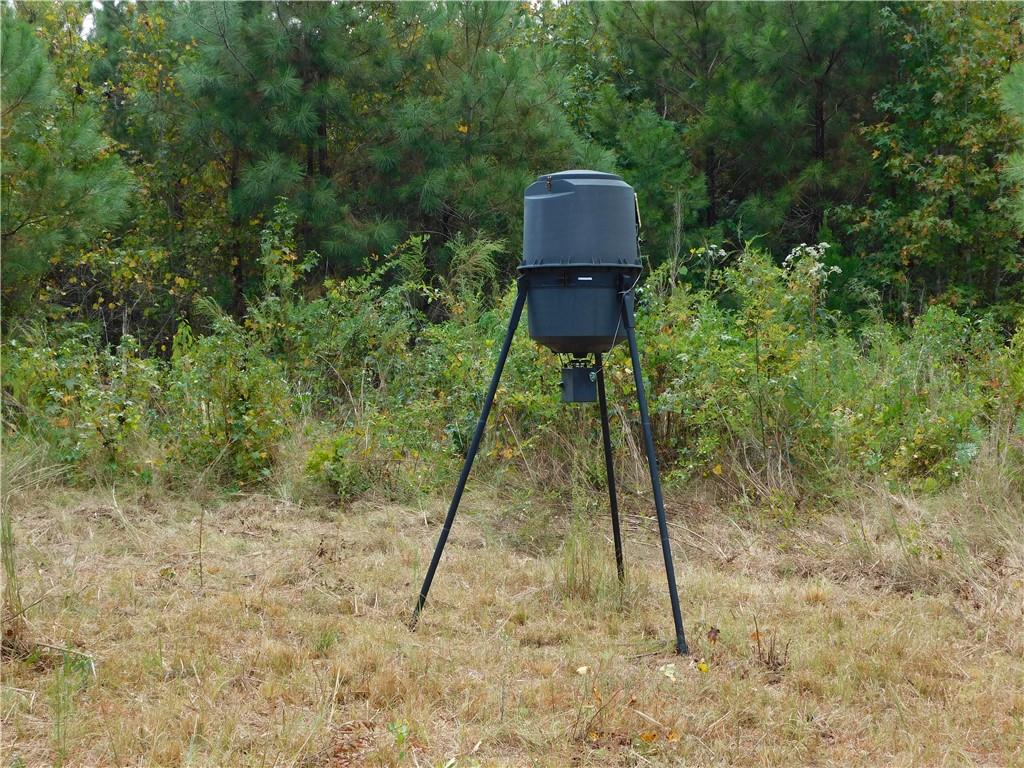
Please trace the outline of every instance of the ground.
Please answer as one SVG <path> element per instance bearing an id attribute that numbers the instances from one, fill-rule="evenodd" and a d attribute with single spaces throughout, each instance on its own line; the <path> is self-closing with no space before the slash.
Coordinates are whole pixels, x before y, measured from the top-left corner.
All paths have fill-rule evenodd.
<path id="1" fill-rule="evenodd" d="M 680 594 L 692 656 L 671 654 L 671 618 L 653 518 L 643 497 L 625 498 L 628 584 L 618 588 L 605 516 L 597 504 L 581 510 L 478 489 L 466 498 L 417 632 L 407 629 L 408 616 L 444 515 L 444 501 L 298 504 L 258 494 L 216 499 L 51 488 L 26 494 L 13 506 L 21 598 L 28 608 L 20 653 L 3 658 L 2 765 L 520 766 L 773 765 L 899 766 L 1024 765 L 1024 520 L 1020 514 L 989 515 L 976 499 L 918 501 L 871 487 L 839 512 L 790 518 L 678 494 L 669 504 Z"/>

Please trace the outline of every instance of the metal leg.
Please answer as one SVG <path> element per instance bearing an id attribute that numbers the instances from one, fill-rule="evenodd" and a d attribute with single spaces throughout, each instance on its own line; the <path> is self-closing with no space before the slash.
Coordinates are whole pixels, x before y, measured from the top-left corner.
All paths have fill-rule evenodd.
<path id="1" fill-rule="evenodd" d="M 410 622 L 410 628 L 415 629 L 421 611 L 423 607 L 452 526 L 472 466 L 480 444 L 507 356 L 526 301 L 526 289 L 524 278 L 519 278 L 517 298 L 510 320 L 507 332 L 473 437 L 439 538 Z"/>
<path id="2" fill-rule="evenodd" d="M 620 584 L 624 583 L 625 578 L 623 554 L 617 500 L 609 420 L 603 371 L 603 358 L 601 353 L 596 353 L 595 360 L 597 371 L 597 385 L 600 410 L 607 482 L 609 495 L 616 564 Z"/>
<path id="3" fill-rule="evenodd" d="M 652 431 L 651 427 L 634 327 L 633 293 L 626 293 L 623 298 L 622 314 L 630 351 L 647 457 L 660 532 L 661 543 L 676 636 L 676 650 L 678 654 L 689 654 L 683 627 L 675 577 L 663 498 Z"/>

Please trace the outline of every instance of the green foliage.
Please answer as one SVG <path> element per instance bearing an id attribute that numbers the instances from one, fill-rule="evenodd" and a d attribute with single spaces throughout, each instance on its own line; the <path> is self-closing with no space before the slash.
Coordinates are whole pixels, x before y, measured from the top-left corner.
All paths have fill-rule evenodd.
<path id="1" fill-rule="evenodd" d="M 189 326 L 183 322 L 174 338 L 171 368 L 168 376 L 166 396 L 174 432 L 171 457 L 182 465 L 203 472 L 213 470 L 220 474 L 226 469 L 228 476 L 245 483 L 268 476 L 274 448 L 287 432 L 291 407 L 290 393 L 281 367 L 263 353 L 229 317 L 218 314 L 213 321 L 213 333 L 198 338 L 194 337 Z"/>
<path id="2" fill-rule="evenodd" d="M 367 494 L 407 499 L 432 490 L 440 491 L 453 467 L 452 454 L 439 440 L 444 434 L 424 404 L 410 404 L 407 410 L 392 412 L 384 408 L 354 415 L 352 424 L 342 427 L 336 436 L 316 446 L 311 452 L 306 468 L 311 476 L 327 483 L 340 498 L 348 500 Z"/>
<path id="3" fill-rule="evenodd" d="M 1011 69 L 1002 84 L 1003 108 L 1014 118 L 1022 128 L 1020 135 L 1024 135 L 1024 63 L 1018 62 Z M 1024 229 L 1024 150 L 1024 141 L 1017 141 L 1017 151 L 1008 159 L 1007 177 L 1016 187 L 1015 215 L 1018 226 Z"/>
<path id="4" fill-rule="evenodd" d="M 86 325 L 69 324 L 59 329 L 35 329 L 22 339 L 10 338 L 4 346 L 4 393 L 20 414 L 23 429 L 50 446 L 57 461 L 75 466 L 84 473 L 107 472 L 150 475 L 143 445 L 153 425 L 159 422 L 157 411 L 161 404 L 162 367 L 158 360 L 142 358 L 133 337 L 124 337 L 118 348 L 112 351 L 100 347 L 95 336 Z"/>
<path id="5" fill-rule="evenodd" d="M 304 456 L 309 475 L 347 499 L 370 492 L 401 496 L 447 487 L 466 450 L 514 296 L 506 289 L 521 241 L 521 191 L 539 173 L 576 164 L 621 172 L 637 188 L 651 273 L 643 288 L 638 325 L 663 461 L 679 482 L 706 477 L 767 500 L 789 520 L 805 495 L 826 494 L 843 475 L 932 488 L 955 482 L 993 451 L 1013 484 L 1022 479 L 1022 213 L 1020 11 L 1012 4 L 492 3 L 107 3 L 92 9 L 93 33 L 78 34 L 89 6 L 61 3 L 6 6 L 3 12 L 3 282 L 5 431 L 43 445 L 80 480 L 129 477 L 190 483 L 211 475 L 234 486 L 261 482 L 275 471 L 281 444 L 298 429 L 328 436 Z M 516 337 L 479 462 L 484 473 L 519 469 L 540 487 L 559 477 L 575 493 L 603 481 L 595 413 L 558 403 L 558 359 L 530 342 L 524 330 Z M 620 348 L 607 356 L 608 388 L 614 402 L 632 402 L 632 374 Z M 616 413 L 617 451 L 636 451 L 636 425 L 628 408 Z"/>
<path id="6" fill-rule="evenodd" d="M 644 252 L 657 264 L 667 257 L 677 257 L 685 246 L 699 241 L 707 232 L 698 229 L 698 214 L 707 204 L 705 179 L 696 173 L 683 150 L 685 146 L 678 124 L 660 117 L 650 102 L 632 105 L 622 100 L 611 86 L 606 86 L 597 95 L 597 101 L 591 107 L 594 130 L 602 139 L 602 143 L 614 149 L 622 174 L 637 188 L 643 229 Z"/>
<path id="7" fill-rule="evenodd" d="M 3 250 L 2 273 L 4 317 L 7 321 L 15 310 L 24 311 L 42 276 L 73 246 L 83 246 L 117 221 L 125 207 L 132 185 L 130 176 L 100 130 L 100 123 L 93 110 L 59 89 L 42 41 L 37 38 L 31 26 L 5 6 L 2 13 L 2 46 L 0 50 L 0 106 L 3 116 L 2 143 Z"/>
<path id="8" fill-rule="evenodd" d="M 543 46 L 530 43 L 536 24 L 527 5 L 500 2 L 486 3 L 411 4 L 403 7 L 403 19 L 412 29 L 412 58 L 407 91 L 397 103 L 383 164 L 393 166 L 393 192 L 381 190 L 389 207 L 400 210 L 413 230 L 439 231 L 446 240 L 460 231 L 484 230 L 510 241 L 515 252 L 521 233 L 519 207 L 523 188 L 544 168 L 565 167 L 584 151 L 558 106 L 564 91 L 549 51 Z"/>
<path id="9" fill-rule="evenodd" d="M 795 496 L 823 492 L 837 476 L 886 477 L 933 489 L 958 480 L 980 452 L 995 423 L 1011 424 L 1022 403 L 1003 389 L 1012 378 L 1014 367 L 991 322 L 975 322 L 944 307 L 930 309 L 907 336 L 879 320 L 866 324 L 856 340 L 824 307 L 831 270 L 823 264 L 824 247 L 797 247 L 783 268 L 775 267 L 762 252 L 745 252 L 736 267 L 721 273 L 719 286 L 735 309 L 726 309 L 712 295 L 681 290 L 654 299 L 643 316 L 656 411 L 663 416 L 663 440 L 678 450 L 677 472 L 685 476 L 729 469 L 740 486 L 768 498 L 781 491 Z"/>
<path id="10" fill-rule="evenodd" d="M 274 282 L 241 325 L 211 306 L 210 332 L 198 337 L 186 322 L 179 325 L 169 363 L 142 358 L 130 336 L 110 353 L 83 326 L 68 326 L 64 337 L 28 334 L 6 342 L 4 386 L 22 429 L 49 443 L 59 458 L 87 473 L 96 469 L 148 478 L 155 469 L 209 473 L 238 484 L 269 477 L 280 443 L 297 427 L 298 412 L 331 418 L 339 426 L 307 456 L 307 472 L 346 500 L 368 493 L 402 498 L 448 487 L 466 450 L 514 296 L 510 291 L 493 309 L 466 310 L 466 279 L 423 284 L 422 241 L 412 240 L 366 274 L 331 282 L 325 295 L 307 300 L 294 291 L 304 268 L 294 255 L 286 226 L 277 222 L 265 228 L 263 260 Z M 885 478 L 929 490 L 957 482 L 994 440 L 1003 441 L 1007 476 L 1020 478 L 1024 427 L 1023 330 L 1006 346 L 994 321 L 974 320 L 943 306 L 932 307 L 907 333 L 874 316 L 854 334 L 826 302 L 837 269 L 826 265 L 827 244 L 796 247 L 780 267 L 756 248 L 739 253 L 733 266 L 711 271 L 707 289 L 696 291 L 666 275 L 675 262 L 660 267 L 641 294 L 638 324 L 657 435 L 666 467 L 677 482 L 718 476 L 736 492 L 760 498 L 792 515 L 801 498 L 825 495 L 842 477 Z M 547 486 L 553 474 L 595 488 L 602 483 L 595 409 L 571 409 L 558 403 L 558 359 L 518 334 L 497 398 L 480 463 L 484 473 L 512 465 Z M 628 363 L 619 349 L 606 358 L 610 398 L 625 404 L 634 398 Z M 468 253 L 487 254 L 495 244 L 470 241 L 461 246 Z M 635 433 L 619 450 L 636 444 L 636 418 L 627 416 L 626 429 Z M 445 321 L 428 321 L 434 310 L 448 313 Z"/>
<path id="11" fill-rule="evenodd" d="M 878 44 L 878 7 L 868 3 L 612 3 L 602 6 L 601 22 L 592 33 L 607 40 L 613 52 L 610 79 L 620 97 L 632 103 L 648 102 L 673 129 L 678 144 L 702 178 L 704 189 L 681 202 L 684 213 L 676 227 L 690 232 L 690 244 L 700 243 L 701 237 L 738 246 L 751 236 L 766 236 L 772 248 L 783 253 L 793 243 L 820 238 L 826 211 L 863 184 L 862 158 L 853 128 L 870 105 L 869 95 L 880 82 L 888 60 Z M 650 170 L 678 162 L 673 151 L 651 156 Z M 658 201 L 655 216 L 669 217 L 677 204 L 670 198 Z M 602 114 L 606 109 L 598 98 L 590 114 Z M 669 255 L 666 240 L 651 256 Z M 662 147 L 674 143 L 659 138 Z"/>
<path id="12" fill-rule="evenodd" d="M 1012 213 L 1014 192 L 1002 166 L 1006 155 L 1019 143 L 1021 125 L 1001 108 L 1000 86 L 1006 67 L 1021 55 L 1018 6 L 998 3 L 957 5 L 940 3 L 883 8 L 880 12 L 884 31 L 898 58 L 901 77 L 878 91 L 874 103 L 882 119 L 864 128 L 874 165 L 874 185 L 864 205 L 843 209 L 841 218 L 852 233 L 851 243 L 866 279 L 884 288 L 889 298 L 909 315 L 924 312 L 926 301 L 933 296 L 953 306 L 966 307 L 1019 301 L 1022 282 L 1021 228 L 1014 224 Z"/>
<path id="13" fill-rule="evenodd" d="M 242 3 L 219 2 L 184 5 L 174 18 L 174 37 L 195 49 L 195 55 L 182 62 L 175 74 L 185 96 L 196 103 L 187 116 L 187 133 L 203 146 L 216 148 L 209 159 L 221 167 L 226 179 L 227 206 L 234 228 L 248 218 L 269 212 L 279 197 L 286 195 L 300 218 L 303 249 L 315 248 L 331 259 L 355 258 L 345 244 L 351 240 L 371 247 L 390 244 L 373 240 L 369 226 L 352 215 L 348 185 L 335 169 L 344 156 L 329 141 L 330 133 L 357 130 L 370 137 L 376 132 L 376 120 L 366 112 L 364 98 L 372 92 L 386 93 L 395 74 L 387 68 L 386 14 L 371 13 L 368 5 L 317 3 Z"/>

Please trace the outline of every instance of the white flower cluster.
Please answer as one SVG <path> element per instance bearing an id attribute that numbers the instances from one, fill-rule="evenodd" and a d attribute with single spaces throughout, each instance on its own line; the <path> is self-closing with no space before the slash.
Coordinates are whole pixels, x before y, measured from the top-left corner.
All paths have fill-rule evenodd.
<path id="1" fill-rule="evenodd" d="M 784 260 L 782 265 L 787 269 L 793 269 L 798 263 L 808 261 L 808 276 L 816 280 L 826 280 L 830 275 L 840 273 L 841 269 L 837 265 L 826 266 L 823 261 L 827 250 L 831 247 L 829 243 L 823 242 L 816 245 L 809 245 L 802 243 L 791 250 Z"/>
<path id="2" fill-rule="evenodd" d="M 698 252 L 702 251 L 710 261 L 724 261 L 728 255 L 724 248 L 716 244 L 709 244 L 700 248 Z"/>

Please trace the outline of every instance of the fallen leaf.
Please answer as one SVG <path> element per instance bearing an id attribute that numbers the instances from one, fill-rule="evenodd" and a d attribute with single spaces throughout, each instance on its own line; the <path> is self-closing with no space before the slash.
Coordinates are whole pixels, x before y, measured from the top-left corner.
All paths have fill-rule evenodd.
<path id="1" fill-rule="evenodd" d="M 708 631 L 707 636 L 708 641 L 712 644 L 716 643 L 720 633 L 720 630 L 716 627 L 712 626 Z"/>
<path id="2" fill-rule="evenodd" d="M 716 464 L 712 470 L 713 474 L 719 476 L 723 474 L 723 469 L 721 464 Z"/>
<path id="3" fill-rule="evenodd" d="M 678 742 L 680 739 L 680 734 L 674 730 L 669 730 L 666 735 L 666 740 L 670 742 Z"/>
<path id="4" fill-rule="evenodd" d="M 646 743 L 650 743 L 656 740 L 658 737 L 658 733 L 652 730 L 648 730 L 640 733 L 639 738 Z"/>
<path id="5" fill-rule="evenodd" d="M 576 669 L 576 674 L 583 676 L 589 674 L 590 670 L 590 666 L 581 666 Z"/>
<path id="6" fill-rule="evenodd" d="M 659 667 L 659 671 L 666 677 L 674 682 L 676 679 L 676 669 L 674 663 L 670 663 Z"/>
<path id="7" fill-rule="evenodd" d="M 600 734 L 596 731 L 592 730 L 587 733 L 587 740 L 591 742 L 595 742 L 599 740 Z"/>

